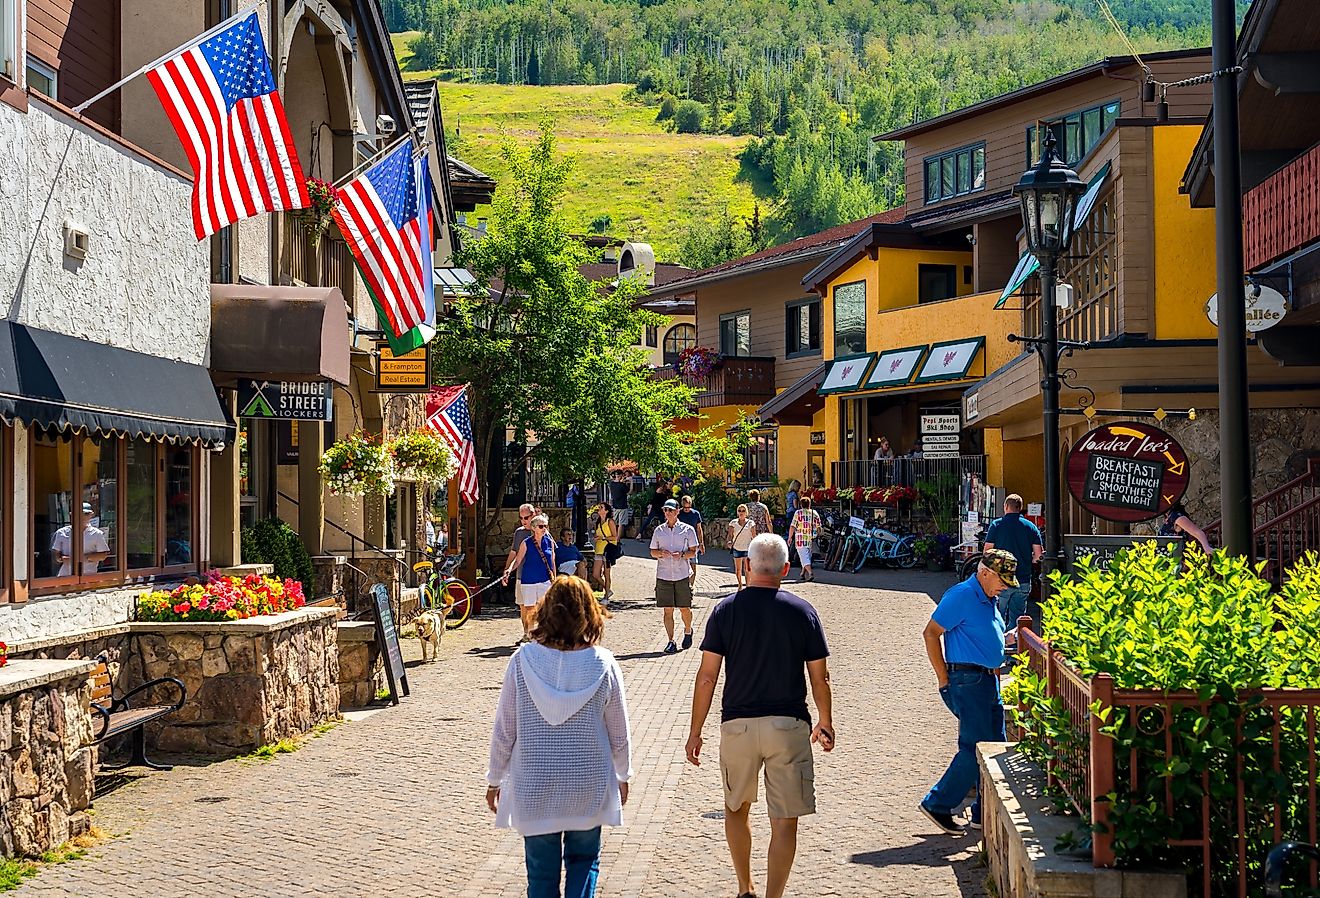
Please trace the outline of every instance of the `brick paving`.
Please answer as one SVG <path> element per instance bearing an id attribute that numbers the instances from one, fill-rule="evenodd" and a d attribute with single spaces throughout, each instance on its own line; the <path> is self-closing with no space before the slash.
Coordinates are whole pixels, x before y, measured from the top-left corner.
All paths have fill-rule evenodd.
<path id="1" fill-rule="evenodd" d="M 446 636 L 439 663 L 409 667 L 412 695 L 400 705 L 346 723 L 274 760 L 181 764 L 171 772 L 121 777 L 95 801 L 95 823 L 114 836 L 82 860 L 48 868 L 18 891 L 22 896 L 256 896 L 377 895 L 503 898 L 525 894 L 520 836 L 495 829 L 483 799 L 489 723 L 518 623 L 510 609 L 494 609 Z M 937 699 L 919 635 L 935 592 L 952 580 L 927 573 L 870 572 L 860 575 L 822 574 L 816 583 L 790 586 L 819 608 L 830 644 L 838 746 L 832 754 L 816 753 L 818 814 L 801 823 L 798 858 L 788 894 L 845 898 L 984 898 L 985 874 L 974 839 L 935 835 L 915 805 L 946 764 L 954 742 L 954 722 Z M 605 835 L 599 895 L 622 898 L 711 898 L 735 893 L 722 833 L 717 710 L 707 726 L 706 763 L 698 769 L 684 763 L 683 751 L 697 650 L 664 657 L 660 616 L 649 601 L 654 570 L 646 559 L 627 557 L 615 568 L 616 603 L 605 641 L 622 663 L 630 703 L 636 773 L 624 826 Z M 710 606 L 734 583 L 726 568 L 703 568 L 697 587 L 697 640 Z M 763 884 L 768 827 L 762 803 L 753 808 L 756 881 Z M 417 658 L 416 641 L 408 641 L 405 654 Z"/>

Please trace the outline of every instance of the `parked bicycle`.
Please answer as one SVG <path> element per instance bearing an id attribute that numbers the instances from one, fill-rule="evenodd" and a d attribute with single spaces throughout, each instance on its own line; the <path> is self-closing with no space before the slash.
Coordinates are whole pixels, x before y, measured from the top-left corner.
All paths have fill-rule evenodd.
<path id="1" fill-rule="evenodd" d="M 413 564 L 413 570 L 424 579 L 421 589 L 421 605 L 423 610 L 437 610 L 447 607 L 446 624 L 451 630 L 460 627 L 473 615 L 475 605 L 474 596 L 470 587 L 452 573 L 465 561 L 465 553 L 459 553 L 454 555 L 445 555 L 438 569 L 432 560 L 427 559 Z"/>
<path id="2" fill-rule="evenodd" d="M 1284 842 L 1274 847 L 1269 854 L 1266 861 L 1265 881 L 1267 898 L 1280 898 L 1285 894 L 1283 890 L 1285 874 L 1290 859 L 1295 856 L 1314 862 L 1320 862 L 1320 847 L 1308 843 L 1292 842 Z M 1298 894 L 1315 894 L 1313 891 Z"/>
<path id="3" fill-rule="evenodd" d="M 860 535 L 858 552 L 851 568 L 854 573 L 859 572 L 868 561 L 874 561 L 885 567 L 909 569 L 915 566 L 918 560 L 915 550 L 916 537 L 910 534 L 899 533 L 874 524 Z"/>
<path id="4" fill-rule="evenodd" d="M 986 530 L 985 526 L 981 526 L 973 539 L 965 541 L 954 546 L 951 550 L 956 563 L 959 568 L 959 576 L 962 581 L 974 574 L 983 556 Z"/>

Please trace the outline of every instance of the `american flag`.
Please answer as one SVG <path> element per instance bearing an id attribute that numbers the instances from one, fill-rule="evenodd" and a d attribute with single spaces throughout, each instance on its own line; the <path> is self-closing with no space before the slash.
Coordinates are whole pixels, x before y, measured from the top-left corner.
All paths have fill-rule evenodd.
<path id="1" fill-rule="evenodd" d="M 479 489 L 471 420 L 466 392 L 467 385 L 436 388 L 430 392 L 427 404 L 427 426 L 447 441 L 459 459 L 458 479 L 462 501 L 468 505 L 475 504 L 479 495 Z"/>
<path id="2" fill-rule="evenodd" d="M 339 190 L 334 215 L 362 274 L 383 309 L 394 335 L 398 338 L 427 320 L 427 307 L 434 308 L 434 274 L 430 261 L 429 195 L 423 196 L 419 165 L 413 158 L 412 141 L 405 141 Z M 423 172 L 426 159 L 420 159 Z"/>
<path id="3" fill-rule="evenodd" d="M 269 62 L 255 10 L 219 33 L 170 57 L 146 74 L 181 140 L 195 177 L 192 204 L 194 230 L 199 240 L 234 222 L 269 211 L 306 208 L 312 204 Z"/>

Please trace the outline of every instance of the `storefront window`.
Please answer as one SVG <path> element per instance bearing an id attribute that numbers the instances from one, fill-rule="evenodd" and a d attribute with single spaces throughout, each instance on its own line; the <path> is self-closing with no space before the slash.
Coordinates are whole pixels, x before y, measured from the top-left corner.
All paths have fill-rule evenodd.
<path id="1" fill-rule="evenodd" d="M 166 446 L 165 536 L 166 540 L 165 566 L 188 564 L 193 561 L 194 540 L 193 525 L 194 490 L 193 485 L 193 452 L 191 447 Z"/>
<path id="2" fill-rule="evenodd" d="M 126 444 L 126 510 L 125 533 L 128 568 L 133 569 L 153 568 L 158 566 L 157 543 L 157 509 L 156 444 L 142 440 L 132 440 Z"/>
<path id="3" fill-rule="evenodd" d="M 72 513 L 73 483 L 73 443 L 71 433 L 60 433 L 52 429 L 34 431 L 30 460 L 33 533 L 32 549 L 34 580 L 73 574 Z"/>
<path id="4" fill-rule="evenodd" d="M 97 437 L 83 441 L 82 458 L 82 504 L 84 536 L 84 551 L 87 555 L 84 574 L 111 572 L 119 570 L 118 556 L 120 527 L 118 517 L 120 439 Z M 104 549 L 96 552 L 89 547 L 93 544 Z"/>

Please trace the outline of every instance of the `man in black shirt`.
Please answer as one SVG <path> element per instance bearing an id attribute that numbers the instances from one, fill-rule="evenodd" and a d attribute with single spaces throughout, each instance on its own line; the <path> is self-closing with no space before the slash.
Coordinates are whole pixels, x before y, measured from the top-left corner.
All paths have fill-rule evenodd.
<path id="1" fill-rule="evenodd" d="M 695 686 L 687 758 L 699 766 L 703 726 L 709 712 L 722 664 L 728 663 L 722 706 L 720 763 L 725 794 L 725 831 L 741 898 L 752 896 L 750 806 L 757 796 L 757 783 L 762 766 L 765 771 L 766 799 L 771 825 L 765 898 L 782 898 L 795 855 L 798 817 L 815 812 L 811 743 L 819 743 L 824 751 L 832 751 L 835 741 L 827 663 L 828 651 L 819 618 L 811 604 L 778 588 L 789 569 L 787 544 L 775 534 L 760 534 L 749 545 L 748 587 L 718 603 L 709 616 L 701 648 L 703 655 Z M 813 730 L 806 700 L 808 676 L 820 719 Z"/>

